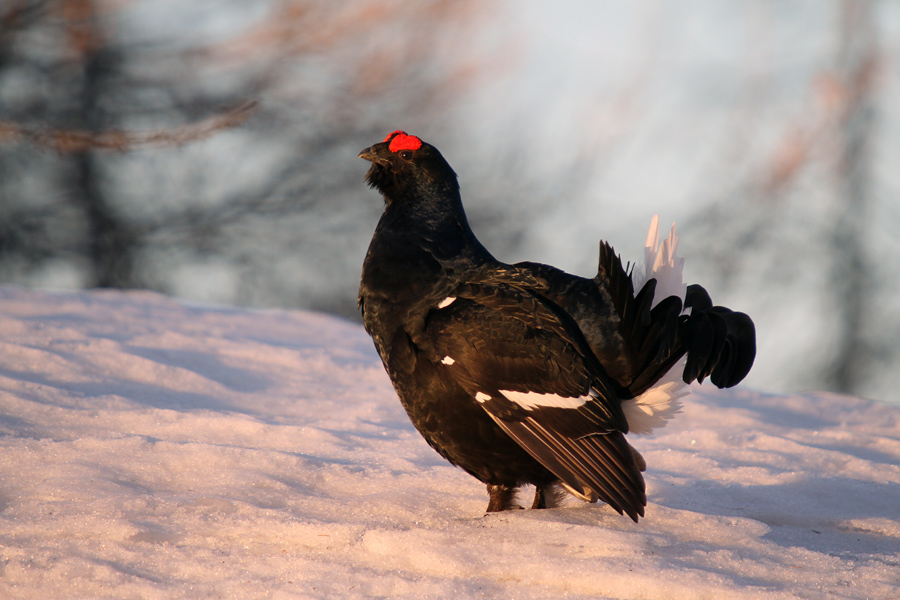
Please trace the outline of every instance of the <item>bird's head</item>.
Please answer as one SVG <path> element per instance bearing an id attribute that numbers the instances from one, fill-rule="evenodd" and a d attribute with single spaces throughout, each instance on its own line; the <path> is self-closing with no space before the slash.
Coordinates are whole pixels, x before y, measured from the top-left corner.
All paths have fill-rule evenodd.
<path id="1" fill-rule="evenodd" d="M 434 193 L 458 192 L 459 188 L 455 173 L 437 149 L 419 138 L 398 130 L 391 133 L 381 142 L 368 147 L 358 156 L 373 163 L 366 176 L 367 183 L 381 192 L 388 203 L 409 198 L 413 198 L 430 195 Z"/>

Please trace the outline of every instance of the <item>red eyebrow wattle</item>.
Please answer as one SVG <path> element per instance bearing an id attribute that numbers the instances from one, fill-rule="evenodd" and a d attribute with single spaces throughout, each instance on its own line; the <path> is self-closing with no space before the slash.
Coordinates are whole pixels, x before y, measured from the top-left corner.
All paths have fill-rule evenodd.
<path id="1" fill-rule="evenodd" d="M 390 139 L 389 150 L 392 152 L 397 152 L 403 150 L 417 150 L 422 146 L 422 142 L 418 137 L 409 135 L 402 131 L 398 130 L 393 132 L 384 139 L 385 143 Z"/>

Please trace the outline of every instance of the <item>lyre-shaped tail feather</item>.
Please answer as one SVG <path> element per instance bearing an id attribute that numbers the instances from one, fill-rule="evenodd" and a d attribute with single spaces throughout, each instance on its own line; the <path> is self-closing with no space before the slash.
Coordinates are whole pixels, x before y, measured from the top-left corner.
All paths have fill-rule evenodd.
<path id="1" fill-rule="evenodd" d="M 749 372 L 754 362 L 756 353 L 755 326 L 748 315 L 719 306 L 714 306 L 705 289 L 698 285 L 688 286 L 686 304 L 691 310 L 691 316 L 685 319 L 680 331 L 683 343 L 688 353 L 683 378 L 687 383 L 696 379 L 701 383 L 707 376 L 719 388 L 736 386 Z"/>

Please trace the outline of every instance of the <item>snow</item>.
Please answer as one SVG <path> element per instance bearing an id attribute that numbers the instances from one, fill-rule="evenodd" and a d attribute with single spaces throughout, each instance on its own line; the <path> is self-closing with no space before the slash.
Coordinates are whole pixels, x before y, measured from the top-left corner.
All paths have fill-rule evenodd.
<path id="1" fill-rule="evenodd" d="M 5 598 L 699 598 L 900 598 L 900 408 L 831 394 L 765 395 L 746 389 L 723 392 L 702 385 L 685 398 L 682 414 L 651 437 L 630 436 L 649 464 L 647 517 L 637 525 L 606 507 L 569 501 L 560 509 L 483 514 L 488 498 L 482 484 L 440 459 L 412 429 L 364 331 L 357 325 L 313 312 L 248 310 L 190 305 L 151 293 L 109 291 L 55 293 L 0 287 L 0 597 Z"/>

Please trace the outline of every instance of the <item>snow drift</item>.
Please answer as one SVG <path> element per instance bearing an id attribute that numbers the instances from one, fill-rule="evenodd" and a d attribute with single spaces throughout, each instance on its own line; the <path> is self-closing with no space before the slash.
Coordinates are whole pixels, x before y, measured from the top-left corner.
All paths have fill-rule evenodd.
<path id="1" fill-rule="evenodd" d="M 648 516 L 637 525 L 606 508 L 572 500 L 561 509 L 482 514 L 487 495 L 479 482 L 441 460 L 412 429 L 362 327 L 327 316 L 298 311 L 257 311 L 191 306 L 147 292 L 44 293 L 0 286 L 0 598 L 327 598 L 350 597 L 421 598 L 900 598 L 900 408 L 829 394 L 782 396 L 694 387 L 679 416 L 652 437 L 629 437 L 648 462 Z"/>

